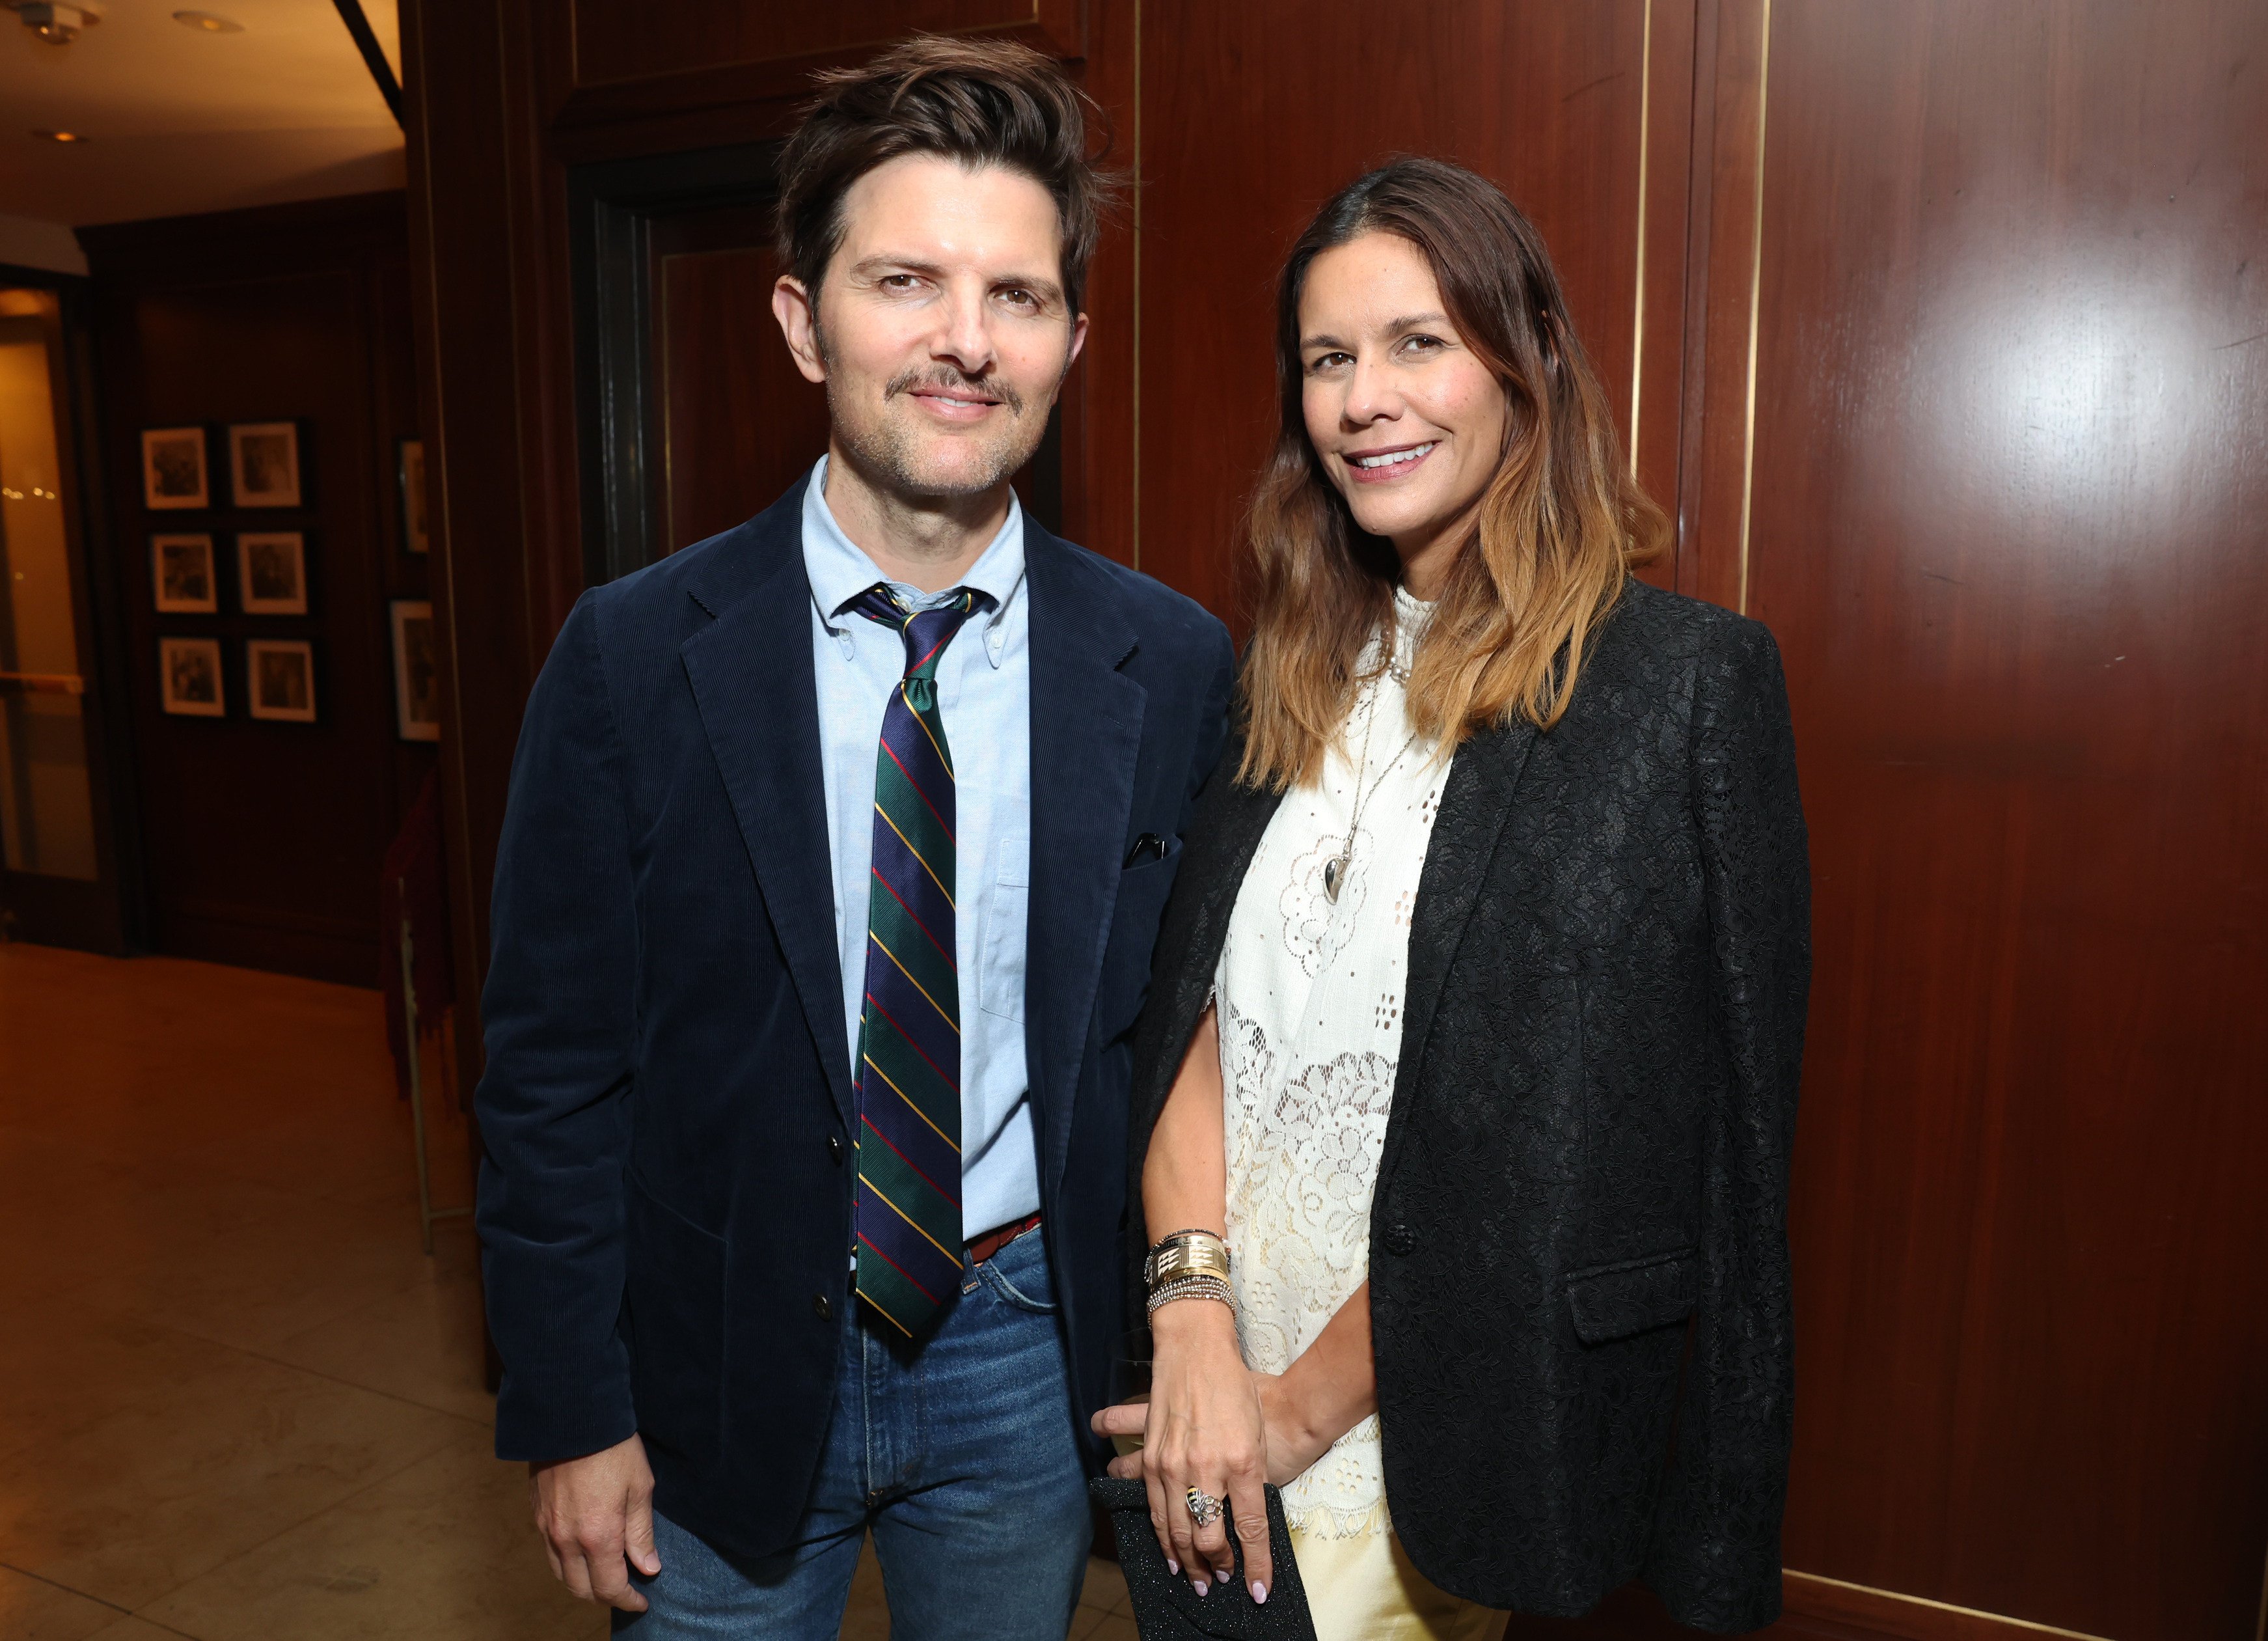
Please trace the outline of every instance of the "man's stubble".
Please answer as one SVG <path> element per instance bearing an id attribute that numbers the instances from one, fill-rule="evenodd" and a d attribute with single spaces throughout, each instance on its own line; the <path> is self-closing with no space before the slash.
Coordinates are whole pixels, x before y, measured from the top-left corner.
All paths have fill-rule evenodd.
<path id="1" fill-rule="evenodd" d="M 1027 402 L 1012 385 L 995 375 L 975 379 L 946 364 L 901 373 L 884 388 L 879 412 L 867 418 L 850 413 L 860 408 L 849 403 L 823 329 L 814 324 L 814 344 L 826 373 L 825 385 L 833 435 L 858 469 L 880 489 L 908 497 L 937 498 L 976 496 L 989 492 L 1022 469 L 1031 459 L 1045 434 L 1045 417 L 1028 417 Z M 910 428 L 886 413 L 892 400 L 917 387 L 970 390 L 998 397 L 1011 416 L 983 451 L 975 470 L 949 478 L 919 470 L 917 464 L 917 442 Z"/>

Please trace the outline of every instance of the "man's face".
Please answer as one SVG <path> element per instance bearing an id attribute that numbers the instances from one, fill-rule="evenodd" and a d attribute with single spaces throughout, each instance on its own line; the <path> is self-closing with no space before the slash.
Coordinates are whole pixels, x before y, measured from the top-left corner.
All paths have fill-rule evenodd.
<path id="1" fill-rule="evenodd" d="M 909 154 L 864 174 L 844 196 L 843 241 L 826 270 L 814 304 L 794 279 L 784 277 L 774 292 L 774 310 L 806 376 L 826 385 L 836 440 L 877 487 L 909 498 L 982 495 L 1025 465 L 1040 442 L 1060 383 L 1084 340 L 1086 318 L 1070 313 L 1061 283 L 1059 218 L 1049 193 L 1029 176 L 997 166 L 968 167 L 941 157 Z"/>

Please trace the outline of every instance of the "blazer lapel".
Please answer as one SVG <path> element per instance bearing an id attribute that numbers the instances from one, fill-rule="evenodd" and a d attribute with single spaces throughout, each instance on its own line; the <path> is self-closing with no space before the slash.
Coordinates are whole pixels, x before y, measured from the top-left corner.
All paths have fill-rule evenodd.
<path id="1" fill-rule="evenodd" d="M 1401 1049 L 1388 1128 L 1376 1178 L 1382 1183 L 1389 1178 L 1418 1090 L 1427 1040 L 1447 977 L 1505 827 L 1538 731 L 1524 719 L 1512 727 L 1472 736 L 1455 754 L 1432 832 L 1412 914 Z"/>
<path id="2" fill-rule="evenodd" d="M 1117 670 L 1137 647 L 1137 635 L 1118 610 L 1106 579 L 1083 562 L 1082 551 L 1052 536 L 1026 516 L 1027 577 L 1031 602 L 1031 880 L 1027 943 L 1026 1024 L 1027 1072 L 1039 1142 L 1042 1195 L 1051 1201 L 1065 1164 L 1077 1084 L 1123 863 L 1146 699 L 1143 686 Z"/>
<path id="3" fill-rule="evenodd" d="M 812 649 L 809 584 L 802 566 L 801 534 L 802 483 L 750 524 L 746 549 L 725 557 L 688 591 L 714 621 L 683 641 L 681 653 L 716 763 L 845 1128 L 854 1118 L 836 925 Z"/>

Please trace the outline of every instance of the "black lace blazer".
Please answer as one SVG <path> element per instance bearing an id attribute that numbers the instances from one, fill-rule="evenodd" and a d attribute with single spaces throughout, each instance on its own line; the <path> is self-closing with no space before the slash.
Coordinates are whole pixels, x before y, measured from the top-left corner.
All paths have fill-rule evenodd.
<path id="1" fill-rule="evenodd" d="M 1808 847 L 1777 647 L 1760 624 L 1633 581 L 1597 635 L 1567 713 L 1549 733 L 1524 726 L 1474 736 L 1454 758 L 1414 907 L 1400 1069 L 1372 1208 L 1370 1290 L 1388 1497 L 1395 1528 L 1418 1567 L 1444 1589 L 1491 1607 L 1570 1616 L 1641 1577 L 1683 1623 L 1726 1632 L 1761 1627 L 1777 1615 L 1793 1378 L 1785 1201 L 1809 968 Z M 1147 1137 L 1204 1009 L 1239 886 L 1278 801 L 1235 786 L 1233 743 L 1201 802 L 1160 930 L 1149 1003 L 1135 1040 L 1132 1249 L 1146 1246 L 1138 1182 Z"/>

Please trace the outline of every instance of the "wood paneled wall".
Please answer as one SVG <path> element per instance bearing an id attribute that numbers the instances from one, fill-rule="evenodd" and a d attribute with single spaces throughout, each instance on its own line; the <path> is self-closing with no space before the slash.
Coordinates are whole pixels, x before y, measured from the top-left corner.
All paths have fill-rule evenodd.
<path id="1" fill-rule="evenodd" d="M 133 751 L 152 944 L 160 951 L 369 986 L 379 979 L 379 876 L 385 847 L 434 758 L 433 747 L 397 738 L 388 599 L 427 595 L 426 562 L 403 551 L 396 441 L 416 436 L 403 196 L 394 193 L 81 230 L 93 273 L 114 584 L 122 604 Z M 231 506 L 226 423 L 298 420 L 305 506 L 245 512 Z M 310 608 L 304 617 L 239 614 L 234 537 L 241 530 L 303 532 Z M 261 637 L 313 641 L 317 722 L 253 721 L 246 713 L 245 642 Z M 139 429 L 185 425 L 204 425 L 212 508 L 152 513 L 143 505 Z M 213 615 L 157 614 L 151 594 L 151 532 L 211 532 L 221 609 Z M 158 700 L 159 636 L 221 639 L 228 717 L 217 720 L 165 715 Z"/>
<path id="2" fill-rule="evenodd" d="M 2259 830 L 2268 791 L 2268 480 L 2256 455 L 2268 445 L 2268 10 L 2255 6 L 1948 3 L 1854 8 L 1833 0 L 1774 0 L 1762 174 L 1764 242 L 1744 600 L 1784 645 L 1816 846 L 1818 987 L 1795 1178 L 1802 1396 L 1790 1563 L 2128 1641 L 2244 1637 L 2257 1622 L 2268 1512 L 2268 1150 L 2267 871 Z"/>
<path id="3" fill-rule="evenodd" d="M 860 1 L 793 35 L 748 36 L 730 6 L 682 8 L 634 48 L 604 45 L 648 13 L 623 0 L 469 0 L 405 7 L 429 424 L 443 431 L 459 730 L 449 746 L 468 973 L 485 944 L 486 872 L 520 699 L 580 581 L 565 167 L 777 137 L 805 72 L 919 23 L 1008 32 L 1077 62 L 1140 186 L 1094 270 L 1091 341 L 1064 403 L 1063 503 L 1068 533 L 1236 614 L 1229 565 L 1246 489 L 1274 420 L 1269 315 L 1277 257 L 1315 203 L 1366 164 L 1398 151 L 1448 154 L 1499 180 L 1544 230 L 1648 486 L 1676 515 L 1676 554 L 1653 577 L 1765 619 L 1786 650 L 1815 850 L 1818 970 L 1793 1206 L 1800 1342 L 1786 1636 L 2012 1641 L 2041 1627 L 2124 1641 L 2255 1641 L 2268 1541 L 2268 1117 L 2248 997 L 2268 986 L 2268 870 L 2261 857 L 2268 608 L 2259 453 L 2267 443 L 2268 13 L 2213 0 L 1848 3 L 1845 0 L 1444 0 L 1391 19 L 1299 0 Z M 1516 1625 L 1518 1636 L 1669 1634 L 1649 1597 L 1626 1593 L 1591 1621 Z M 702 516 L 749 457 L 692 435 L 684 505 Z M 730 384 L 688 380 L 687 419 L 734 426 Z"/>
<path id="4" fill-rule="evenodd" d="M 1234 6 L 1148 0 L 1139 8 L 1141 213 L 1139 567 L 1226 611 L 1233 604 L 1230 565 L 1247 492 L 1277 433 L 1274 281 L 1284 252 L 1325 197 L 1355 175 L 1400 152 L 1455 159 L 1497 180 L 1535 221 L 1561 270 L 1577 329 L 1627 418 L 1638 340 L 1640 246 L 1675 270 L 1683 250 L 1675 221 L 1641 224 L 1641 144 L 1648 137 L 1649 25 L 1644 4 L 1507 6 L 1496 0 L 1448 0 L 1410 11 L 1382 38 L 1378 15 L 1357 6 L 1314 6 L 1302 0 L 1247 0 Z M 1680 319 L 1673 299 L 1652 316 L 1658 355 L 1674 366 Z M 1318 94 L 1362 63 L 1360 91 L 1317 119 Z M 1656 427 L 1674 430 L 1675 379 L 1656 377 Z M 1642 454 L 1675 456 L 1674 440 L 1663 436 Z M 1676 81 L 1673 49 L 1663 49 L 1664 80 Z M 1663 461 L 1652 476 L 1674 482 L 1674 466 Z"/>

